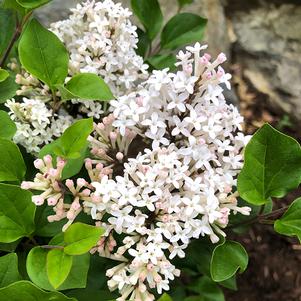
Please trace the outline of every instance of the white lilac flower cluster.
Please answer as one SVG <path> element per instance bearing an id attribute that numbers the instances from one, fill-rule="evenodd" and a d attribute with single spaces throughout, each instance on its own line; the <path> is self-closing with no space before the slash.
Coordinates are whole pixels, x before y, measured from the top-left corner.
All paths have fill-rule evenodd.
<path id="1" fill-rule="evenodd" d="M 227 226 L 230 213 L 249 214 L 251 208 L 238 206 L 237 199 L 238 193 L 233 191 L 237 176 L 242 166 L 242 150 L 248 141 L 241 131 L 242 118 L 235 107 L 226 103 L 223 93 L 223 86 L 230 88 L 229 80 L 231 76 L 219 65 L 227 59 L 222 53 L 213 61 L 208 53 L 200 54 L 206 47 L 198 43 L 193 47 L 187 47 L 187 52 L 179 51 L 177 64 L 179 71 L 171 74 L 168 69 L 153 72 L 150 76 L 136 91 L 111 102 L 111 113 L 95 126 L 94 134 L 89 139 L 91 146 L 91 159 L 87 159 L 85 165 L 91 181 L 78 179 L 76 188 L 71 180 L 66 180 L 64 189 L 69 189 L 74 196 L 74 200 L 71 204 L 64 201 L 62 182 L 59 186 L 60 191 L 54 191 L 58 186 L 51 188 L 50 176 L 56 180 L 59 173 L 51 167 L 45 169 L 48 158 L 44 158 L 44 164 L 40 159 L 36 164 L 46 176 L 38 175 L 33 183 L 24 183 L 23 188 L 40 189 L 44 186 L 42 198 L 32 200 L 38 205 L 47 200 L 49 205 L 54 206 L 55 215 L 50 217 L 50 221 L 67 217 L 69 221 L 64 228 L 71 224 L 79 212 L 83 211 L 91 215 L 97 225 L 106 228 L 106 233 L 91 251 L 105 257 L 121 261 L 119 265 L 107 271 L 108 285 L 111 290 L 119 289 L 121 296 L 117 301 L 134 300 L 154 300 L 153 289 L 159 294 L 169 289 L 169 282 L 181 273 L 172 263 L 172 259 L 177 256 L 183 258 L 190 240 L 208 235 L 213 243 L 217 242 L 220 236 L 225 236 L 223 229 Z M 122 244 L 116 242 L 117 235 L 121 237 Z M 145 150 L 139 151 L 142 145 Z"/>
<path id="2" fill-rule="evenodd" d="M 114 96 L 124 95 L 135 89 L 138 83 L 147 78 L 148 74 L 147 70 L 148 66 L 143 63 L 143 58 L 135 53 L 138 40 L 135 26 L 133 26 L 129 18 L 132 14 L 127 8 L 123 8 L 120 3 L 115 4 L 112 0 L 105 0 L 99 3 L 92 0 L 77 5 L 77 7 L 71 10 L 71 16 L 66 20 L 57 22 L 51 25 L 50 29 L 60 38 L 65 45 L 70 55 L 68 81 L 74 74 L 86 72 L 94 73 L 102 77 L 109 86 Z M 73 100 L 68 103 L 63 103 L 59 110 L 53 111 L 53 96 L 48 86 L 43 84 L 25 71 L 21 69 L 15 80 L 21 87 L 16 93 L 25 97 L 18 107 L 14 101 L 8 101 L 6 105 L 9 109 L 18 129 L 15 142 L 21 144 L 30 152 L 36 154 L 44 144 L 61 135 L 74 119 L 86 116 L 100 119 L 105 111 L 101 102 L 97 101 Z M 30 115 L 32 101 L 39 103 L 39 108 L 44 107 L 40 113 L 53 118 L 37 126 L 30 122 L 36 118 Z M 26 111 L 28 116 L 26 120 L 19 118 L 23 113 L 18 108 Z M 11 69 L 18 70 L 15 60 L 10 65 Z M 60 94 L 55 95 L 59 101 Z M 32 142 L 28 137 L 34 137 Z M 53 135 L 53 131 L 57 132 L 57 135 Z"/>

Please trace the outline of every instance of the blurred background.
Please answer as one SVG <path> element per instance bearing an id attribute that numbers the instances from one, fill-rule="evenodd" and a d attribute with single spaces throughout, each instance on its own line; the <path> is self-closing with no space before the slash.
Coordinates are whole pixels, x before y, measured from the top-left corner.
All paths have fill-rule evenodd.
<path id="1" fill-rule="evenodd" d="M 234 75 L 232 82 L 234 89 L 226 95 L 228 100 L 237 105 L 245 119 L 245 129 L 246 133 L 252 133 L 267 121 L 277 128 L 301 141 L 301 0 L 194 0 L 193 4 L 185 6 L 183 10 L 199 14 L 209 20 L 204 41 L 209 44 L 209 52 L 214 55 L 224 51 L 228 57 L 228 62 L 225 68 Z M 296 301 L 301 300 L 301 249 L 299 243 L 293 239 L 279 237 L 267 226 L 261 226 L 250 229 L 240 240 L 250 255 L 250 265 L 248 271 L 240 277 L 238 282 L 239 292 L 227 292 L 227 301 Z M 39 10 L 38 15 L 45 25 L 67 17 L 69 8 L 76 5 L 81 0 L 53 0 L 50 4 Z M 177 12 L 177 0 L 160 0 L 166 21 Z M 288 203 L 301 193 L 290 195 L 284 202 Z M 125 6 L 129 7 L 130 0 L 122 0 Z"/>

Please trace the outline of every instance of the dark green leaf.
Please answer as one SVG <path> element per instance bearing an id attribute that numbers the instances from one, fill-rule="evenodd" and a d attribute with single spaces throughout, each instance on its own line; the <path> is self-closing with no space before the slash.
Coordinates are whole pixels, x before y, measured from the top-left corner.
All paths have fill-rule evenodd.
<path id="1" fill-rule="evenodd" d="M 0 138 L 11 139 L 14 135 L 15 134 L 17 129 L 15 124 L 10 118 L 8 114 L 4 111 L 0 111 Z"/>
<path id="2" fill-rule="evenodd" d="M 27 9 L 34 9 L 44 5 L 51 1 L 52 0 L 17 0 L 18 3 L 23 7 Z"/>
<path id="3" fill-rule="evenodd" d="M 132 9 L 143 25 L 145 29 L 150 40 L 153 40 L 160 31 L 163 23 L 163 16 L 161 11 L 160 6 L 157 0 L 131 0 L 131 5 Z"/>
<path id="4" fill-rule="evenodd" d="M 4 9 L 0 8 L 0 29 L 1 27 L 0 34 L 0 58 L 1 58 L 5 51 L 14 33 L 14 32 L 16 25 L 16 17 L 12 9 Z"/>
<path id="5" fill-rule="evenodd" d="M 223 244 L 219 245 L 214 249 L 211 261 L 211 276 L 214 281 L 219 282 L 226 280 L 232 277 L 239 270 L 241 274 L 247 268 L 248 262 L 248 255 L 242 245 L 237 242 L 231 241 L 227 241 Z"/>
<path id="6" fill-rule="evenodd" d="M 68 72 L 68 54 L 66 49 L 62 42 L 59 40 L 57 36 L 42 26 L 37 20 L 33 19 L 27 26 L 22 36 L 19 46 L 19 50 L 20 60 L 25 69 L 53 89 L 56 84 L 63 84 Z"/>
<path id="7" fill-rule="evenodd" d="M 158 70 L 166 68 L 168 68 L 172 71 L 176 69 L 175 64 L 177 61 L 175 55 L 171 54 L 168 54 L 164 55 L 156 55 L 148 58 L 147 61 L 153 68 Z"/>
<path id="8" fill-rule="evenodd" d="M 236 291 L 237 289 L 237 284 L 236 275 L 233 276 L 223 281 L 219 282 L 219 286 L 220 285 L 229 289 Z"/>
<path id="9" fill-rule="evenodd" d="M 162 48 L 169 49 L 175 49 L 182 46 L 202 40 L 206 25 L 207 20 L 195 14 L 187 13 L 182 13 L 177 15 L 170 19 L 163 29 L 161 36 L 161 44 Z"/>
<path id="10" fill-rule="evenodd" d="M 300 242 L 301 242 L 301 198 L 298 198 L 292 203 L 288 209 L 281 218 L 275 221 L 274 226 L 275 231 L 281 234 L 289 236 L 297 236 Z"/>
<path id="11" fill-rule="evenodd" d="M 4 288 L 0 289 L 0 301 L 76 301 L 76 299 L 67 297 L 61 293 L 57 292 L 45 292 L 28 281 L 20 281 L 12 284 Z"/>
<path id="12" fill-rule="evenodd" d="M 18 258 L 16 254 L 15 253 L 11 253 L 4 256 L 0 257 L 0 287 L 3 287 L 20 280 L 20 277 L 18 269 Z"/>
<path id="13" fill-rule="evenodd" d="M 114 97 L 108 86 L 104 81 L 104 80 L 95 74 L 89 73 L 82 73 L 76 75 L 67 83 L 65 87 L 59 87 L 61 93 L 64 100 L 75 99 L 77 98 L 85 100 L 97 100 L 106 101 L 114 99 Z"/>
<path id="14" fill-rule="evenodd" d="M 0 82 L 0 103 L 3 103 L 15 96 L 17 91 L 19 87 L 16 83 L 15 80 L 15 75 L 11 74 L 9 78 L 2 82 Z"/>
<path id="15" fill-rule="evenodd" d="M 30 251 L 28 255 L 26 264 L 27 272 L 31 280 L 37 285 L 43 289 L 53 291 L 54 289 L 50 283 L 48 279 L 46 266 L 47 262 L 47 254 L 50 249 L 44 249 L 40 247 L 35 247 Z M 90 254 L 85 254 L 83 255 L 74 257 L 73 264 L 70 272 L 67 278 L 57 290 L 62 290 L 78 288 L 82 288 L 86 287 L 87 275 L 89 267 Z M 55 245 L 60 245 L 54 239 Z"/>
<path id="16" fill-rule="evenodd" d="M 6 139 L 0 138 L 0 181 L 21 181 L 24 176 L 26 171 L 26 167 L 19 149 L 14 143 Z"/>
<path id="17" fill-rule="evenodd" d="M 48 278 L 48 279 L 51 284 L 55 289 L 57 288 L 65 281 L 69 274 L 71 270 L 73 261 L 73 257 L 66 254 L 64 252 L 62 249 L 53 249 L 48 252 L 46 262 L 46 267 Z"/>
<path id="18" fill-rule="evenodd" d="M 26 13 L 26 9 L 20 5 L 17 1 L 18 0 L 3 0 L 1 3 L 1 7 L 7 9 L 11 9 L 17 11 L 19 16 L 23 17 Z M 2 28 L 1 26 L 0 28 Z"/>
<path id="19" fill-rule="evenodd" d="M 241 197 L 250 203 L 259 205 L 268 202 L 270 197 L 275 197 L 279 198 L 285 196 L 287 192 L 299 186 L 301 175 L 301 151 L 300 146 L 296 140 L 279 132 L 267 124 L 256 132 L 246 147 L 245 152 L 245 161 L 244 166 L 238 178 L 238 190 Z"/>
<path id="20" fill-rule="evenodd" d="M 78 289 L 66 292 L 69 297 L 73 297 L 77 299 L 79 301 L 88 301 L 92 300 L 107 301 L 115 301 L 117 297 L 112 293 L 108 291 L 105 291 L 97 289 L 92 289 L 87 288 L 83 289 Z"/>
<path id="21" fill-rule="evenodd" d="M 165 293 L 157 300 L 160 301 L 172 301 L 172 298 L 166 293 Z"/>
<path id="22" fill-rule="evenodd" d="M 1 251 L 10 252 L 14 252 L 16 249 L 22 238 L 19 239 L 11 243 L 0 243 L 0 249 Z"/>
<path id="23" fill-rule="evenodd" d="M 145 57 L 148 50 L 151 42 L 147 35 L 142 29 L 138 28 L 137 29 L 138 41 L 137 46 L 136 53 L 142 57 L 144 58 Z"/>
<path id="24" fill-rule="evenodd" d="M 90 249 L 96 245 L 104 231 L 104 229 L 99 227 L 89 225 L 81 223 L 74 223 L 65 231 L 64 236 L 64 240 L 66 244 L 64 249 L 65 253 L 69 255 L 80 255 L 89 252 Z"/>
<path id="25" fill-rule="evenodd" d="M 34 227 L 34 222 L 35 206 L 32 202 L 31 197 L 31 193 L 27 191 L 23 190 L 17 186 L 5 184 L 0 184 L 0 242 L 8 243 L 13 242 L 20 238 L 24 236 L 28 236 L 33 233 Z"/>

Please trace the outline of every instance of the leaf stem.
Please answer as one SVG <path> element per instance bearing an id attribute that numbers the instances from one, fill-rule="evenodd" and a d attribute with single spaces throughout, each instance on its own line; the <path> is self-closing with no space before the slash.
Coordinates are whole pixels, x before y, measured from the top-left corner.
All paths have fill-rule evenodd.
<path id="1" fill-rule="evenodd" d="M 3 56 L 0 61 L 0 67 L 3 68 L 6 61 L 15 43 L 16 43 L 20 36 L 25 25 L 31 16 L 32 15 L 32 11 L 25 15 L 21 22 L 19 22 L 17 21 L 15 30 L 13 35 L 10 41 L 6 50 L 5 51 Z"/>

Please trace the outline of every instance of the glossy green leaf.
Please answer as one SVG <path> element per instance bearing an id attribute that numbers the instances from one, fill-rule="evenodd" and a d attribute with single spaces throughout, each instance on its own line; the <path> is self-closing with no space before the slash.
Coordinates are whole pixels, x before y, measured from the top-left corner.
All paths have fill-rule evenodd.
<path id="1" fill-rule="evenodd" d="M 76 301 L 76 299 L 67 297 L 61 293 L 57 292 L 46 292 L 42 290 L 28 281 L 19 281 L 1 289 L 0 290 L 0 301 Z"/>
<path id="2" fill-rule="evenodd" d="M 35 247 L 29 252 L 26 263 L 26 267 L 28 275 L 33 283 L 44 289 L 52 291 L 54 290 L 53 286 L 50 284 L 47 273 L 47 254 L 51 250 L 39 247 Z M 74 257 L 72 266 L 71 270 L 66 279 L 56 290 L 62 290 L 78 288 L 82 288 L 86 287 L 87 275 L 89 267 L 90 257 L 89 253 L 83 255 Z M 54 245 L 61 245 L 54 240 Z"/>
<path id="3" fill-rule="evenodd" d="M 17 130 L 15 123 L 11 120 L 8 114 L 4 111 L 0 111 L 0 138 L 10 139 L 13 138 L 13 137 Z"/>
<path id="4" fill-rule="evenodd" d="M 44 5 L 50 2 L 52 0 L 17 0 L 18 3 L 23 7 L 27 9 L 34 9 Z"/>
<path id="5" fill-rule="evenodd" d="M 77 99 L 75 98 L 86 100 L 97 100 L 106 101 L 114 99 L 114 97 L 110 89 L 103 79 L 95 74 L 89 73 L 82 73 L 74 76 L 68 82 L 65 87 L 59 87 L 63 100 Z"/>
<path id="6" fill-rule="evenodd" d="M 68 54 L 66 48 L 57 36 L 42 26 L 37 20 L 33 19 L 27 26 L 23 34 L 19 44 L 19 54 L 21 63 L 27 71 L 42 81 L 52 88 L 58 84 L 63 84 L 68 72 Z"/>
<path id="7" fill-rule="evenodd" d="M 172 298 L 166 293 L 165 293 L 157 300 L 160 301 L 172 301 Z"/>
<path id="8" fill-rule="evenodd" d="M 23 159 L 19 149 L 14 143 L 6 139 L 0 138 L 0 181 L 21 181 L 24 176 L 26 171 L 26 167 Z"/>
<path id="9" fill-rule="evenodd" d="M 217 282 L 220 282 L 230 278 L 238 271 L 241 273 L 247 268 L 248 262 L 248 255 L 242 245 L 237 242 L 231 241 L 227 241 L 223 244 L 219 245 L 214 249 L 211 261 L 211 268 L 210 270 L 212 279 Z"/>
<path id="10" fill-rule="evenodd" d="M 11 74 L 10 73 L 10 77 L 5 80 L 6 81 L 0 82 L 0 103 L 3 103 L 15 96 L 17 91 L 19 87 L 16 83 L 15 80 L 15 75 Z"/>
<path id="11" fill-rule="evenodd" d="M 4 287 L 10 284 L 20 280 L 20 277 L 18 269 L 18 258 L 16 253 L 13 253 L 0 257 L 0 287 Z"/>
<path id="12" fill-rule="evenodd" d="M 197 297 L 186 298 L 185 300 L 187 301 L 191 300 L 212 301 L 225 301 L 224 295 L 223 292 L 219 286 L 208 277 L 204 276 L 200 278 L 192 285 L 189 285 L 188 288 L 195 293 L 199 293 L 199 299 L 197 299 Z"/>
<path id="13" fill-rule="evenodd" d="M 274 226 L 275 231 L 281 234 L 289 236 L 297 236 L 300 242 L 301 242 L 301 198 L 298 198 L 292 203 L 288 209 L 281 218 L 275 221 Z"/>
<path id="14" fill-rule="evenodd" d="M 22 237 L 27 236 L 33 233 L 34 229 L 34 222 L 35 206 L 32 202 L 31 197 L 31 193 L 27 191 L 23 190 L 17 186 L 5 184 L 0 184 L 0 242 L 7 243 L 13 242 Z"/>
<path id="15" fill-rule="evenodd" d="M 26 9 L 20 5 L 17 1 L 18 0 L 2 0 L 2 2 L 0 2 L 2 8 L 7 9 L 11 9 L 13 12 L 14 14 L 14 11 L 18 12 L 18 15 L 21 17 L 25 15 L 26 13 Z M 11 37 L 12 35 L 12 34 L 14 30 L 11 30 Z M 16 21 L 15 19 L 14 21 Z M 0 28 L 2 28 L 1 26 Z"/>
<path id="16" fill-rule="evenodd" d="M 163 29 L 161 36 L 161 44 L 162 48 L 167 49 L 175 49 L 182 46 L 202 40 L 206 26 L 207 20 L 203 18 L 198 15 L 189 13 L 180 13 L 170 19 Z"/>
<path id="17" fill-rule="evenodd" d="M 132 9 L 135 14 L 139 19 L 143 25 L 145 29 L 150 40 L 153 40 L 160 31 L 163 23 L 163 17 L 159 3 L 157 0 L 131 0 L 131 5 Z"/>
<path id="18" fill-rule="evenodd" d="M 147 61 L 154 69 L 160 70 L 165 68 L 169 68 L 172 71 L 176 69 L 175 64 L 177 61 L 175 55 L 171 54 L 168 54 L 164 55 L 156 55 L 148 58 Z"/>
<path id="19" fill-rule="evenodd" d="M 145 57 L 148 50 L 150 46 L 151 41 L 150 40 L 148 37 L 147 33 L 142 30 L 143 29 L 137 28 L 138 41 L 137 46 L 136 53 L 142 57 L 144 58 Z"/>
<path id="20" fill-rule="evenodd" d="M 0 29 L 1 27 L 0 34 L 0 58 L 1 58 L 5 51 L 14 33 L 14 32 L 16 25 L 16 18 L 14 15 L 14 11 L 10 9 L 4 9 L 0 8 Z M 0 71 L 1 73 L 1 68 Z"/>
<path id="21" fill-rule="evenodd" d="M 61 156 L 68 159 L 76 159 L 80 157 L 82 153 L 86 148 L 87 144 L 87 139 L 93 129 L 93 121 L 92 117 L 87 119 L 83 119 L 76 122 L 64 131 L 63 135 L 58 139 L 57 138 L 55 146 L 54 151 L 57 156 Z"/>
<path id="22" fill-rule="evenodd" d="M 8 71 L 5 70 L 0 68 L 0 82 L 2 82 L 6 80 L 10 75 Z"/>
<path id="23" fill-rule="evenodd" d="M 46 268 L 49 281 L 51 284 L 55 289 L 59 287 L 66 279 L 70 273 L 73 261 L 73 257 L 66 254 L 64 252 L 62 249 L 53 249 L 48 252 L 46 262 Z"/>
<path id="24" fill-rule="evenodd" d="M 297 141 L 290 137 L 283 134 L 266 123 L 263 127 L 256 132 L 246 147 L 244 155 L 245 159 L 244 166 L 238 177 L 238 190 L 241 197 L 250 203 L 259 205 L 268 202 L 270 197 L 275 197 L 279 198 L 284 196 L 299 185 L 301 178 L 301 148 Z"/>
<path id="25" fill-rule="evenodd" d="M 91 248 L 95 246 L 104 232 L 104 229 L 99 227 L 89 225 L 81 223 L 73 223 L 64 233 L 64 240 L 66 244 L 64 250 L 66 254 L 71 255 L 80 255 L 89 252 Z"/>

